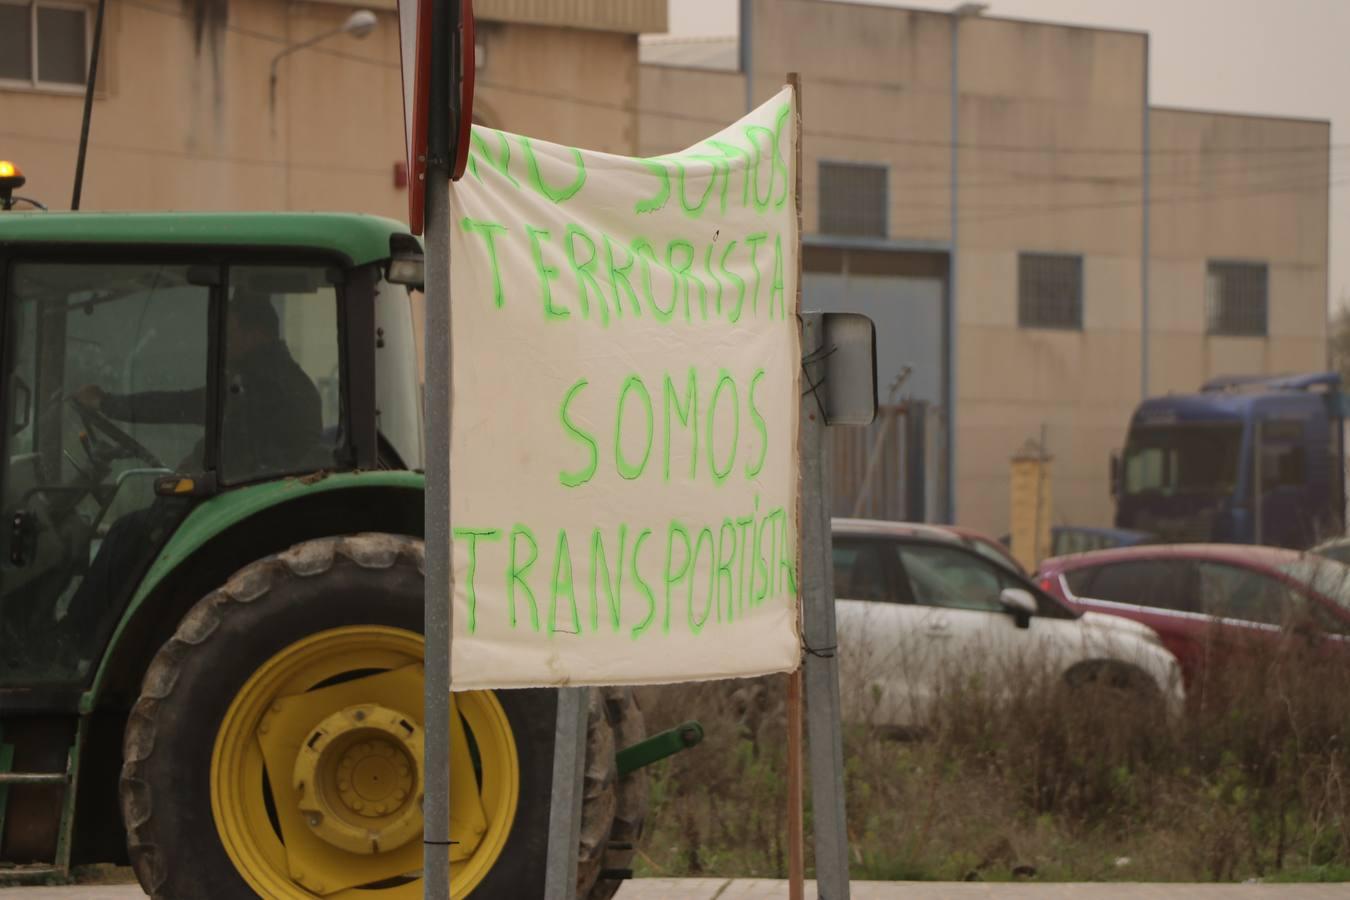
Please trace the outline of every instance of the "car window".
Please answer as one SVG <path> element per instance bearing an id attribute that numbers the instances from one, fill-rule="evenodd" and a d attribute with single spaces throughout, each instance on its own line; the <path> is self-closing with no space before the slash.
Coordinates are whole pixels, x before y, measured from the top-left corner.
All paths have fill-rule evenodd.
<path id="1" fill-rule="evenodd" d="M 978 555 L 1004 569 L 1019 571 L 1019 567 L 1017 563 L 998 548 L 982 540 L 976 539 L 971 539 L 968 544 Z"/>
<path id="2" fill-rule="evenodd" d="M 1257 572 L 1230 565 L 1211 563 L 1200 563 L 1203 610 L 1210 615 L 1269 625 L 1280 626 L 1289 621 L 1300 610 L 1305 610 L 1305 599 L 1276 579 Z"/>
<path id="3" fill-rule="evenodd" d="M 1090 583 L 1083 569 L 1071 574 L 1070 587 L 1079 596 L 1172 611 L 1201 612 L 1199 600 L 1193 587 L 1188 563 L 1176 560 L 1140 560 L 1104 565 L 1091 570 Z M 1076 579 L 1082 579 L 1085 587 L 1081 590 L 1075 584 Z"/>
<path id="4" fill-rule="evenodd" d="M 1319 555 L 1343 564 L 1350 564 L 1350 541 L 1344 541 L 1326 545 L 1313 551 Z"/>
<path id="5" fill-rule="evenodd" d="M 897 551 L 915 603 L 928 606 L 1001 612 L 1003 608 L 999 601 L 1004 578 L 994 566 L 961 549 L 914 543 L 897 545 Z"/>
<path id="6" fill-rule="evenodd" d="M 1103 536 L 1089 532 L 1070 530 L 1062 530 L 1055 533 L 1053 540 L 1053 555 L 1066 555 L 1087 552 L 1111 546 L 1111 541 Z"/>
<path id="7" fill-rule="evenodd" d="M 1099 570 L 1092 568 L 1082 568 L 1068 571 L 1062 574 L 1070 591 L 1076 596 L 1091 596 L 1091 587 L 1095 576 Z"/>
<path id="8" fill-rule="evenodd" d="M 879 541 L 842 538 L 836 537 L 833 542 L 834 590 L 836 598 L 882 602 L 892 600 L 886 584 L 884 553 L 885 545 Z"/>

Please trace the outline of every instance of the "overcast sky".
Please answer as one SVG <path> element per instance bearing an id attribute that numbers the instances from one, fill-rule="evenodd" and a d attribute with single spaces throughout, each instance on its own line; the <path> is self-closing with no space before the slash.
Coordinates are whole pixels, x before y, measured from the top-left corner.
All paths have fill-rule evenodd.
<path id="1" fill-rule="evenodd" d="M 1330 300 L 1350 299 L 1350 157 L 1350 0 L 989 0 L 988 15 L 1136 29 L 1151 33 L 1151 101 L 1156 105 L 1332 119 L 1332 198 Z M 690 35 L 728 35 L 737 33 L 737 0 L 669 0 L 671 33 Z M 888 5 L 945 10 L 957 5 L 957 0 L 909 0 Z"/>

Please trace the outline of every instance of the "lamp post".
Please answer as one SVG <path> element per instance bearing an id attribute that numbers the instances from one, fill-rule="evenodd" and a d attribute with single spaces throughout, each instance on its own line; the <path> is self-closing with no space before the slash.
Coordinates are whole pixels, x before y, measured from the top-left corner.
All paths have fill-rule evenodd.
<path id="1" fill-rule="evenodd" d="M 378 23 L 377 17 L 371 10 L 360 9 L 353 12 L 340 27 L 317 35 L 306 40 L 286 47 L 273 57 L 270 64 L 269 95 L 270 111 L 275 112 L 276 89 L 278 78 L 278 66 L 281 60 L 289 55 L 328 39 L 343 34 L 349 34 L 359 39 L 364 38 L 373 32 Z"/>
<path id="2" fill-rule="evenodd" d="M 951 18 L 950 127 L 950 219 L 948 293 L 945 321 L 947 335 L 945 384 L 947 414 L 946 439 L 945 519 L 952 524 L 956 519 L 956 426 L 958 291 L 959 203 L 959 25 L 963 19 L 979 16 L 988 9 L 988 3 L 964 2 L 947 12 Z"/>

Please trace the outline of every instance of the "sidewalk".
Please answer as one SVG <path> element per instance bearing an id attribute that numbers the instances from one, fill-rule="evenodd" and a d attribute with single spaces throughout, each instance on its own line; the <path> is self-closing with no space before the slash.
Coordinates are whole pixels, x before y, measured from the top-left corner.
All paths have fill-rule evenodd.
<path id="1" fill-rule="evenodd" d="M 851 900 L 1058 900 L 1213 900 L 1342 900 L 1350 894 L 1350 886 L 1343 884 L 1290 885 L 1286 884 L 1084 884 L 897 882 L 853 882 Z M 704 879 L 640 879 L 627 883 L 618 894 L 618 900 L 776 900 L 787 897 L 786 882 L 773 880 L 708 878 Z M 137 885 L 99 886 L 82 886 L 9 889 L 0 894 L 6 900 L 144 900 Z M 806 896 L 811 900 L 816 897 L 814 885 L 808 882 Z"/>

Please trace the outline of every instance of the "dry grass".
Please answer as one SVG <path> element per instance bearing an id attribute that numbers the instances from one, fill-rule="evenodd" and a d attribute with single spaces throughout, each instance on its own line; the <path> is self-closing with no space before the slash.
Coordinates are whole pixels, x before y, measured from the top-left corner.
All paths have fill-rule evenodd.
<path id="1" fill-rule="evenodd" d="M 1156 703 L 1123 702 L 1106 688 L 1068 689 L 1059 678 L 1029 669 L 991 689 L 953 674 L 945 678 L 942 698 L 924 711 L 919 735 L 899 740 L 885 729 L 863 725 L 845 727 L 847 804 L 854 877 L 879 879 L 1208 880 L 1279 879 L 1350 880 L 1350 784 L 1346 740 L 1350 733 L 1350 666 L 1290 634 L 1278 648 L 1266 648 L 1214 674 L 1181 716 L 1170 718 Z M 641 698 L 653 730 L 697 717 L 708 734 L 703 745 L 657 765 L 653 773 L 653 816 L 641 852 L 642 874 L 782 877 L 786 871 L 783 703 L 786 679 L 775 678 L 647 689 Z"/>

